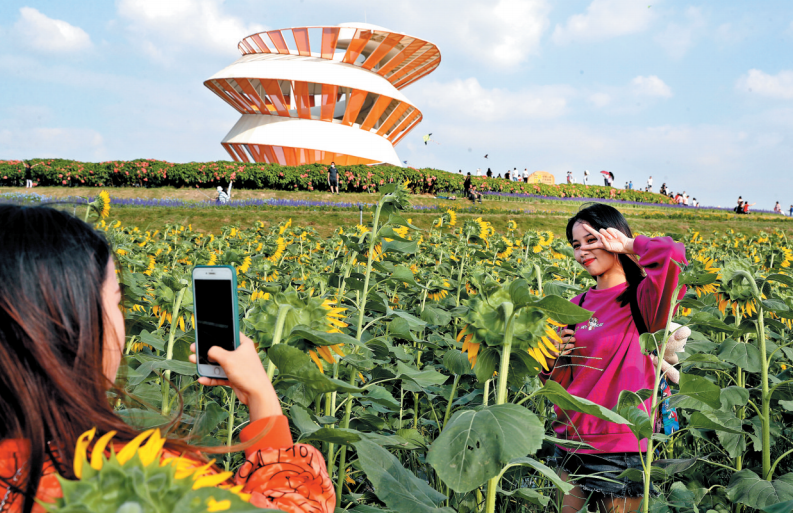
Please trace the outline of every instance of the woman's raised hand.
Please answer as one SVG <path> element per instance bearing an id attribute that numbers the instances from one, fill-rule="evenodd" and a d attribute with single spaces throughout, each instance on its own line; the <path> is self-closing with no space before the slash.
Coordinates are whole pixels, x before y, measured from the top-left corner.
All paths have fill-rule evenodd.
<path id="1" fill-rule="evenodd" d="M 198 382 L 205 386 L 230 386 L 234 391 L 241 402 L 249 407 L 251 422 L 267 417 L 282 414 L 280 402 L 269 378 L 262 364 L 253 341 L 240 332 L 240 345 L 233 351 L 228 351 L 218 346 L 211 347 L 207 353 L 210 359 L 222 367 L 226 374 L 228 380 L 199 377 Z M 195 354 L 189 356 L 191 363 L 196 363 L 195 344 L 191 344 L 190 350 Z"/>
<path id="2" fill-rule="evenodd" d="M 589 244 L 582 244 L 580 247 L 581 250 L 587 250 L 602 249 L 613 253 L 630 254 L 634 254 L 633 245 L 634 239 L 630 238 L 615 228 L 602 229 L 598 232 L 587 223 L 583 223 L 583 227 L 597 239 L 596 242 Z"/>

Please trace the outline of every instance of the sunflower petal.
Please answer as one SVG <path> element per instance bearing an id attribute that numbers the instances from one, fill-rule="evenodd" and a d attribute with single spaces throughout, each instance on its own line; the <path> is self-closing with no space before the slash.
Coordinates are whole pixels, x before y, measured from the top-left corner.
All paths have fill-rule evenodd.
<path id="1" fill-rule="evenodd" d="M 110 431 L 101 437 L 95 444 L 92 450 L 90 465 L 94 470 L 101 470 L 103 465 L 103 457 L 106 446 L 116 433 L 116 431 Z"/>
<path id="2" fill-rule="evenodd" d="M 136 454 L 142 442 L 154 432 L 154 428 L 149 430 L 142 432 L 126 445 L 115 457 L 122 466 Z"/>
<path id="3" fill-rule="evenodd" d="M 83 464 L 87 461 L 86 452 L 88 446 L 93 439 L 96 432 L 96 428 L 92 428 L 92 429 L 80 435 L 76 443 L 73 465 L 74 474 L 78 479 L 82 477 Z"/>

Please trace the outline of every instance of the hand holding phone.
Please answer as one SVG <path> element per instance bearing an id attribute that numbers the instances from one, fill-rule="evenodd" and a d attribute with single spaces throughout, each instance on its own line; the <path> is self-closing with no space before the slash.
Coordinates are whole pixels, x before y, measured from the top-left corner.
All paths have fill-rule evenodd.
<path id="1" fill-rule="evenodd" d="M 236 271 L 230 266 L 196 266 L 193 270 L 193 291 L 194 315 L 196 323 L 195 338 L 196 336 L 197 371 L 200 376 L 216 378 L 227 378 L 222 367 L 209 361 L 208 352 L 213 346 L 218 346 L 228 351 L 233 351 L 239 344 L 238 336 L 239 330 L 238 324 Z"/>
<path id="2" fill-rule="evenodd" d="M 240 344 L 235 350 L 229 351 L 217 346 L 211 347 L 208 352 L 208 359 L 220 365 L 228 379 L 220 379 L 205 377 L 199 377 L 198 382 L 205 386 L 230 386 L 235 392 L 240 401 L 249 407 L 251 421 L 282 414 L 282 410 L 277 396 L 258 355 L 255 343 L 250 339 L 240 332 L 239 336 Z M 196 363 L 195 344 L 190 348 L 194 354 L 190 355 L 190 362 Z"/>

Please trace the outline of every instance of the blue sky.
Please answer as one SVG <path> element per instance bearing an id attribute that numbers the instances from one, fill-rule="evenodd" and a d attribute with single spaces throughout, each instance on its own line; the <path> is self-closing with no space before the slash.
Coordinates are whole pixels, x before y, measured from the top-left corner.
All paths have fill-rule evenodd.
<path id="1" fill-rule="evenodd" d="M 793 7 L 790 1 L 738 2 L 696 2 L 616 0 L 488 0 L 319 1 L 207 0 L 27 1 L 5 0 L 0 8 L 0 158 L 61 157 L 92 161 L 151 158 L 180 162 L 228 159 L 219 142 L 240 116 L 201 84 L 204 80 L 239 57 L 235 44 L 245 35 L 267 29 L 364 21 L 434 41 L 443 53 L 440 68 L 403 92 L 422 109 L 425 121 L 397 146 L 397 153 L 412 166 L 469 171 L 490 166 L 497 173 L 513 168 L 551 171 L 560 181 L 569 169 L 580 179 L 584 169 L 614 171 L 618 183 L 644 184 L 648 176 L 698 198 L 703 205 L 732 205 L 739 194 L 769 210 L 778 199 L 784 207 L 793 204 Z M 431 131 L 436 144 L 423 145 L 421 136 Z"/>

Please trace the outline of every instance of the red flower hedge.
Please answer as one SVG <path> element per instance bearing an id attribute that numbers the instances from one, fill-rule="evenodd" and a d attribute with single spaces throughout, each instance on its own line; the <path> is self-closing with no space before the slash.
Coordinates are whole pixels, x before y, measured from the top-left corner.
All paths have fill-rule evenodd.
<path id="1" fill-rule="evenodd" d="M 327 166 L 317 164 L 291 167 L 274 164 L 240 163 L 226 161 L 178 164 L 155 160 L 115 161 L 95 163 L 56 159 L 32 159 L 31 179 L 37 186 L 106 187 L 158 187 L 162 186 L 212 188 L 234 181 L 234 188 L 318 191 L 327 191 Z M 444 191 L 459 194 L 462 190 L 465 176 L 440 170 L 407 168 L 392 166 L 356 166 L 339 166 L 339 190 L 349 192 L 376 192 L 379 186 L 404 179 L 409 179 L 414 192 L 436 194 Z M 554 197 L 612 198 L 650 203 L 670 203 L 669 199 L 658 194 L 579 184 L 549 185 L 507 181 L 499 178 L 473 177 L 473 183 L 479 190 L 512 193 L 523 193 Z M 0 186 L 25 186 L 24 167 L 22 161 L 0 161 Z"/>

